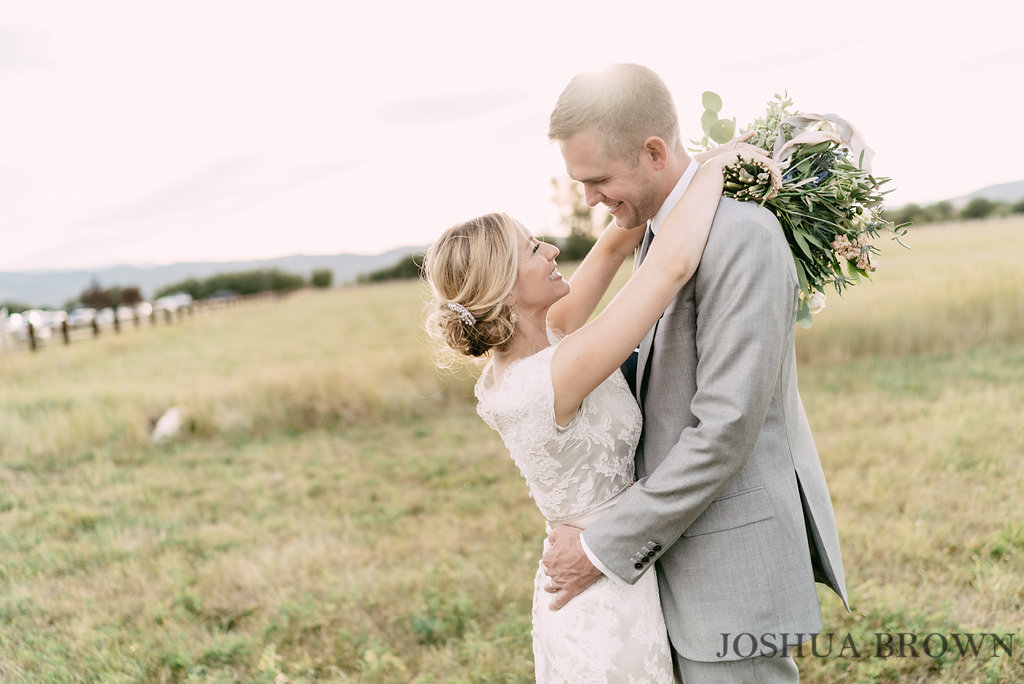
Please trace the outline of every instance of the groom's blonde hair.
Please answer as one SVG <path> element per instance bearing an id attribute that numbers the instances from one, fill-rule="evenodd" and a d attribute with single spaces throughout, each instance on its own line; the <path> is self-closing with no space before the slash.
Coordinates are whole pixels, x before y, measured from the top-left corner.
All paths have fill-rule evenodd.
<path id="1" fill-rule="evenodd" d="M 636 64 L 613 64 L 599 71 L 582 73 L 573 78 L 562 92 L 550 117 L 548 138 L 563 143 L 573 135 L 587 128 L 594 128 L 602 141 L 604 155 L 616 159 L 637 161 L 645 140 L 653 136 L 660 137 L 671 150 L 679 144 L 678 118 L 672 97 L 661 78 L 649 68 Z"/>

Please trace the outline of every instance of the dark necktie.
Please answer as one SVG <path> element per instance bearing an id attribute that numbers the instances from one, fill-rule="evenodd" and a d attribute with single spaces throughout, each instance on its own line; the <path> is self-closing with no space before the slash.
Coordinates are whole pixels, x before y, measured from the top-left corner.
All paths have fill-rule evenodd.
<path id="1" fill-rule="evenodd" d="M 636 396 L 636 381 L 639 349 L 635 349 L 630 355 L 621 365 L 621 369 L 629 387 L 633 395 Z M 634 269 L 639 266 L 640 262 L 645 258 L 650 245 L 654 238 L 654 234 L 650 227 L 650 223 L 648 223 L 636 262 Z"/>
<path id="2" fill-rule="evenodd" d="M 639 256 L 637 261 L 637 265 L 642 262 L 646 255 L 655 236 L 651 228 L 650 221 L 645 231 L 644 238 L 641 245 Z"/>

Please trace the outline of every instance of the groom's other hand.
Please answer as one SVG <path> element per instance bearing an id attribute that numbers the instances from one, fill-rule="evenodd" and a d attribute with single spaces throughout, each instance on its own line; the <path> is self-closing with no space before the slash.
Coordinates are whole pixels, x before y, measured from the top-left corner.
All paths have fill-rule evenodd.
<path id="1" fill-rule="evenodd" d="M 544 584 L 547 591 L 555 594 L 549 607 L 552 610 L 558 610 L 600 578 L 602 574 L 590 561 L 579 542 L 582 529 L 563 524 L 554 530 L 548 537 L 549 547 L 541 559 L 550 580 Z"/>

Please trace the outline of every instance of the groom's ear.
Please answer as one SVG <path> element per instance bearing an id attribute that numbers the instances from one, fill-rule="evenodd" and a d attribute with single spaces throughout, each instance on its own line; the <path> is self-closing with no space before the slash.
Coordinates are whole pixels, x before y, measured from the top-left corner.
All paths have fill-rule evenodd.
<path id="1" fill-rule="evenodd" d="M 656 136 L 651 136 L 645 140 L 643 146 L 641 154 L 641 158 L 648 160 L 656 170 L 663 170 L 667 163 L 667 155 L 668 149 L 663 139 Z"/>

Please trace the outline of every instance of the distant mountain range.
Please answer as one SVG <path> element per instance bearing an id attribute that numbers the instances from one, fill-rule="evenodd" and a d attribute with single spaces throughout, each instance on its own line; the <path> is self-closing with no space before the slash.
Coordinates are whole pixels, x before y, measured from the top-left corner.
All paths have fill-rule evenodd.
<path id="1" fill-rule="evenodd" d="M 308 278 L 314 269 L 329 269 L 333 272 L 335 285 L 355 281 L 359 275 L 396 264 L 407 255 L 421 252 L 426 248 L 409 246 L 374 255 L 337 254 L 331 255 L 295 255 L 265 260 L 181 263 L 152 267 L 122 265 L 96 269 L 0 272 L 0 302 L 12 301 L 42 308 L 58 308 L 87 289 L 95 279 L 104 287 L 120 286 L 139 287 L 144 297 L 151 297 L 157 289 L 190 278 L 201 279 L 220 273 L 274 268 Z"/>
<path id="2" fill-rule="evenodd" d="M 1024 198 L 1024 181 L 1013 182 L 989 186 L 963 196 L 949 200 L 955 207 L 960 208 L 964 207 L 970 200 L 980 197 L 994 201 L 1006 202 L 1012 204 Z"/>

